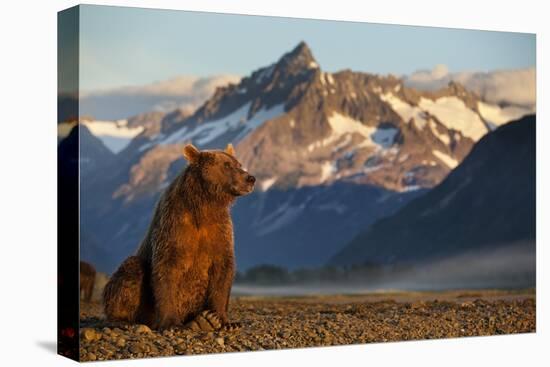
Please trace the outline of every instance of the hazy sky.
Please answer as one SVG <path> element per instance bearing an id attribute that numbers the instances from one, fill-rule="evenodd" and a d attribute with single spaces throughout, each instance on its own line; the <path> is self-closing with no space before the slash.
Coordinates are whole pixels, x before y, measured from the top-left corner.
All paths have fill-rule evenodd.
<path id="1" fill-rule="evenodd" d="M 351 22 L 324 21 L 284 18 L 216 14 L 208 13 L 84 5 L 81 10 L 80 87 L 84 90 L 90 90 L 148 83 L 181 75 L 206 76 L 216 74 L 229 74 L 246 75 L 257 68 L 271 64 L 302 40 L 308 44 L 321 68 L 326 71 L 336 71 L 347 68 L 357 71 L 396 75 L 407 74 L 422 69 L 430 69 L 437 64 L 444 64 L 452 71 L 484 71 L 535 66 L 535 35 L 529 34 L 386 25 Z"/>

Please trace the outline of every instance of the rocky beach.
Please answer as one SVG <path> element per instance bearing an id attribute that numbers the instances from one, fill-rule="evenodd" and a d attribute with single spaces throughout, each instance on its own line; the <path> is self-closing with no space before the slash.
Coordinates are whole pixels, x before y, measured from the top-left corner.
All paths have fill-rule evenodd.
<path id="1" fill-rule="evenodd" d="M 242 328 L 235 331 L 198 332 L 181 328 L 173 328 L 160 331 L 152 330 L 144 325 L 115 324 L 106 321 L 103 317 L 101 304 L 96 302 L 81 303 L 80 318 L 80 361 L 93 361 L 118 359 L 249 351 L 402 341 L 536 332 L 536 304 L 534 290 L 509 292 L 501 291 L 473 291 L 385 293 L 362 295 L 329 295 L 294 297 L 268 297 L 242 296 L 232 298 L 230 306 L 230 318 L 242 324 Z"/>

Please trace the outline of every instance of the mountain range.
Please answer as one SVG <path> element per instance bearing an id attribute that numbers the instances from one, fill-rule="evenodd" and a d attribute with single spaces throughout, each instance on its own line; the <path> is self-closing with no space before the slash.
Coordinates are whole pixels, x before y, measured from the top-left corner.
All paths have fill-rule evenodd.
<path id="1" fill-rule="evenodd" d="M 118 124 L 118 135 L 133 134 L 116 147 L 99 133 L 92 138 L 80 142 L 85 151 L 101 151 L 98 147 L 87 149 L 86 144 L 97 145 L 98 141 L 108 147 L 112 154 L 102 154 L 100 169 L 90 170 L 81 181 L 81 227 L 90 245 L 83 239 L 80 247 L 87 247 L 86 256 L 102 271 L 110 272 L 137 247 L 147 227 L 155 202 L 162 191 L 185 165 L 180 151 L 185 143 L 192 142 L 202 149 L 218 149 L 232 141 L 242 164 L 259 179 L 256 193 L 239 200 L 233 209 L 238 267 L 243 269 L 259 264 L 268 263 L 291 267 L 323 265 L 345 248 L 351 240 L 377 220 L 394 214 L 413 199 L 418 198 L 443 181 L 468 155 L 474 146 L 488 133 L 523 114 L 523 109 L 511 109 L 486 101 L 453 80 L 439 90 L 422 90 L 409 87 L 399 78 L 345 70 L 334 73 L 322 72 L 308 46 L 303 42 L 271 65 L 260 68 L 236 82 L 217 87 L 211 97 L 193 112 L 182 109 L 138 115 Z M 91 120 L 81 124 L 94 133 L 100 122 Z"/>

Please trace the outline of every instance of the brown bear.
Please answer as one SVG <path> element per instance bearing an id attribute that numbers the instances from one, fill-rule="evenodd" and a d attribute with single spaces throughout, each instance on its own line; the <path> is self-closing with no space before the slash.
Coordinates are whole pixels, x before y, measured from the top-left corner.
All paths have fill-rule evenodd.
<path id="1" fill-rule="evenodd" d="M 85 301 L 90 302 L 92 297 L 95 282 L 96 272 L 95 268 L 90 264 L 84 261 L 80 261 L 80 297 L 84 299 Z"/>
<path id="2" fill-rule="evenodd" d="M 143 323 L 156 328 L 163 328 L 185 324 L 194 329 L 233 327 L 228 318 L 228 305 L 235 269 L 233 230 L 230 212 L 230 207 L 237 197 L 253 192 L 255 178 L 245 171 L 235 157 L 234 148 L 229 144 L 225 151 L 200 151 L 189 143 L 184 147 L 183 154 L 188 162 L 187 168 L 175 178 L 159 199 L 149 229 L 135 255 L 126 259 L 112 276 L 104 290 L 104 308 L 107 319 Z"/>

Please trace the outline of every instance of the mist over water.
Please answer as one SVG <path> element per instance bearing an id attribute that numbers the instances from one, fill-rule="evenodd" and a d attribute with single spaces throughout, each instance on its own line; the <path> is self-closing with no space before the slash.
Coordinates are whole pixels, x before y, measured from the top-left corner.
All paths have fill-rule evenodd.
<path id="1" fill-rule="evenodd" d="M 370 278 L 358 279 L 346 282 L 323 281 L 319 280 L 300 284 L 261 285 L 253 284 L 234 284 L 232 295 L 285 296 L 378 293 L 401 291 L 436 291 L 466 289 L 514 289 L 536 287 L 536 256 L 534 243 L 524 243 L 492 250 L 472 252 L 434 261 L 397 268 L 389 268 L 384 270 L 383 274 L 375 279 Z"/>

